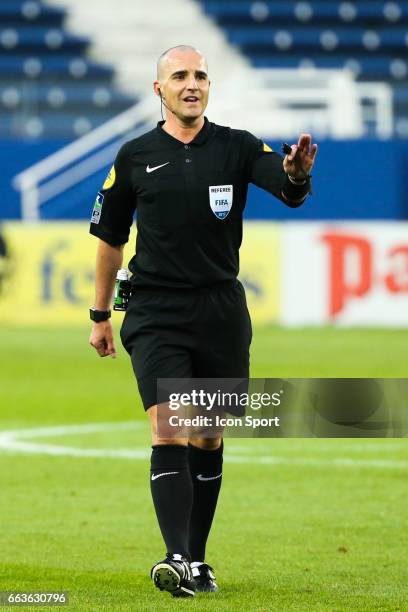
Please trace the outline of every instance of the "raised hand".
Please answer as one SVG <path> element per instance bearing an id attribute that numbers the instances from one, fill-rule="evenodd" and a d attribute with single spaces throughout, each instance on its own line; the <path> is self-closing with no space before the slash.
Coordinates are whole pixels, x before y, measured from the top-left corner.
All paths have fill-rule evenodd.
<path id="1" fill-rule="evenodd" d="M 299 138 L 298 144 L 291 145 L 291 153 L 286 155 L 283 161 L 283 167 L 285 172 L 292 178 L 301 180 L 307 177 L 311 172 L 318 148 L 317 144 L 312 144 L 312 136 L 309 134 L 301 134 Z"/>

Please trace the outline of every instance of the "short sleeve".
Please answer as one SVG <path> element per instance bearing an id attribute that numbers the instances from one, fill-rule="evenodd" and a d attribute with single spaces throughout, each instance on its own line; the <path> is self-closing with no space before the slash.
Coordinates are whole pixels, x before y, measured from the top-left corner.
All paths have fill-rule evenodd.
<path id="1" fill-rule="evenodd" d="M 282 200 L 282 189 L 286 180 L 286 175 L 283 169 L 283 158 L 260 139 L 248 132 L 244 132 L 244 145 L 246 153 L 246 170 L 248 181 L 265 190 Z"/>
<path id="2" fill-rule="evenodd" d="M 132 189 L 131 174 L 131 167 L 127 144 L 125 144 L 119 151 L 112 167 L 101 189 L 98 193 L 94 204 L 90 226 L 90 233 L 98 237 L 112 246 L 122 245 L 128 241 L 136 205 L 136 195 Z"/>

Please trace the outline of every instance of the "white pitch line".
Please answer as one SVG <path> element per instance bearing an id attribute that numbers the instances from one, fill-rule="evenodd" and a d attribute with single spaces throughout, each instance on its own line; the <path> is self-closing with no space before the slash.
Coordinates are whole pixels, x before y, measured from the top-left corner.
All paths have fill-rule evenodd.
<path id="1" fill-rule="evenodd" d="M 248 463 L 271 464 L 304 465 L 346 467 L 359 467 L 395 469 L 408 469 L 408 461 L 400 460 L 355 459 L 347 458 L 318 459 L 310 457 L 301 457 L 297 458 L 289 457 L 267 456 L 228 456 L 226 453 L 225 458 L 234 463 Z"/>
<path id="2" fill-rule="evenodd" d="M 95 423 L 0 431 L 0 451 L 7 453 L 37 454 L 55 456 L 129 459 L 134 460 L 146 460 L 150 455 L 150 448 L 120 448 L 116 449 L 98 448 L 84 448 L 37 443 L 26 441 L 27 438 L 52 437 L 114 431 L 129 431 L 144 428 L 144 423 L 130 421 L 129 422 Z M 310 457 L 292 457 L 265 455 L 246 455 L 240 453 L 256 452 L 260 450 L 255 448 L 251 449 L 242 445 L 228 446 L 228 450 L 225 455 L 225 459 L 232 463 L 252 463 L 274 465 L 302 465 L 374 468 L 397 469 L 408 469 L 408 461 L 404 460 L 353 458 L 342 457 L 321 459 Z"/>
<path id="3" fill-rule="evenodd" d="M 93 423 L 79 424 L 56 426 L 40 427 L 0 432 L 0 437 L 9 435 L 20 438 L 51 437 L 71 435 L 78 434 L 97 433 L 109 431 L 126 431 L 140 429 L 143 427 L 143 423 L 135 421 L 120 421 L 122 422 Z"/>

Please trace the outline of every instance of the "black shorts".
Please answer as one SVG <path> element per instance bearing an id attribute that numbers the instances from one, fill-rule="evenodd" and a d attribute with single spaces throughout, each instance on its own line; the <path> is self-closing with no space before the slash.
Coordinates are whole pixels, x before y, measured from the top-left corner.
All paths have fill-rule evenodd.
<path id="1" fill-rule="evenodd" d="M 190 290 L 134 290 L 121 329 L 121 338 L 123 345 L 131 357 L 132 364 L 145 410 L 157 403 L 157 378 L 249 378 L 249 349 L 252 337 L 251 322 L 247 307 L 244 288 L 239 281 L 230 281 L 210 288 Z"/>

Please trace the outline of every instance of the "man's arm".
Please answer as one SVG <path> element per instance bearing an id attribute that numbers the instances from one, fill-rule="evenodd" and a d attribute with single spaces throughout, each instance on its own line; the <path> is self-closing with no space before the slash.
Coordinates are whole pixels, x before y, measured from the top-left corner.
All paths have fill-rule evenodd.
<path id="1" fill-rule="evenodd" d="M 302 134 L 299 139 L 298 144 L 291 147 L 291 153 L 282 158 L 279 154 L 274 152 L 260 140 L 246 132 L 246 145 L 249 151 L 248 164 L 248 181 L 271 193 L 290 207 L 296 207 L 301 205 L 311 191 L 310 174 L 317 151 L 317 145 L 313 143 L 310 134 Z"/>
<path id="2" fill-rule="evenodd" d="M 114 290 L 116 274 L 122 264 L 123 256 L 123 245 L 117 246 L 112 246 L 102 240 L 99 240 L 96 259 L 95 288 L 95 309 L 100 310 L 109 310 Z M 93 324 L 89 342 L 96 350 L 101 357 L 111 355 L 114 359 L 116 356 L 111 322 L 108 318 L 108 320 Z"/>
<path id="3" fill-rule="evenodd" d="M 312 144 L 312 139 L 310 134 L 302 134 L 299 139 L 298 144 L 291 146 L 291 153 L 287 154 L 283 161 L 283 168 L 287 176 L 287 180 L 282 190 L 282 196 L 287 202 L 296 206 L 302 204 L 310 191 L 310 174 L 313 167 L 316 153 L 318 148 L 317 144 Z"/>

